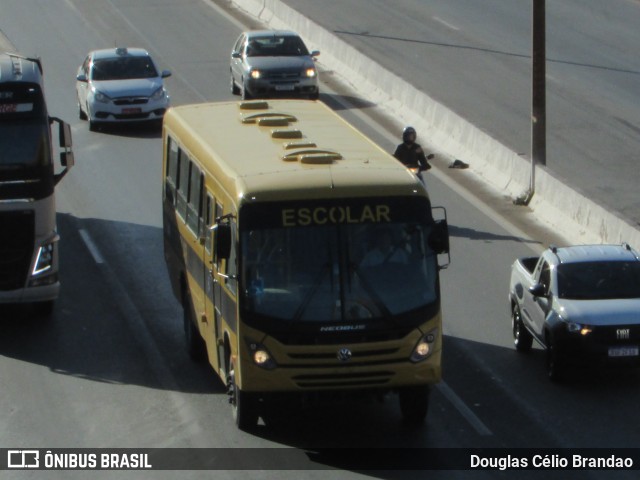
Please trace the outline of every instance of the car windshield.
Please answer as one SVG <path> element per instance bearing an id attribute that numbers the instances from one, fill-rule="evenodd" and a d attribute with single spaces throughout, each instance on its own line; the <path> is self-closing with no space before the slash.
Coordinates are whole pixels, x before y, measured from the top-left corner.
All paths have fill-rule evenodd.
<path id="1" fill-rule="evenodd" d="M 125 57 L 117 57 L 95 60 L 93 64 L 91 78 L 95 81 L 118 80 L 149 78 L 157 77 L 158 73 L 149 56 L 127 56 Z"/>
<path id="2" fill-rule="evenodd" d="M 557 273 L 559 297 L 569 299 L 582 299 L 586 300 L 609 299 L 640 298 L 640 262 L 614 261 L 616 262 L 588 262 L 559 265 Z"/>
<path id="3" fill-rule="evenodd" d="M 382 226 L 374 224 L 341 225 L 259 229 L 246 231 L 241 235 L 242 265 L 241 286 L 245 307 L 250 312 L 276 319 L 297 322 L 348 321 L 387 318 L 411 311 L 432 303 L 437 299 L 437 278 L 436 256 L 427 243 L 431 226 L 414 223 L 393 223 Z"/>
<path id="4" fill-rule="evenodd" d="M 303 56 L 310 55 L 303 41 L 298 36 L 283 36 L 271 35 L 273 36 L 255 37 L 251 37 L 248 43 L 246 53 L 247 57 L 268 56 Z"/>

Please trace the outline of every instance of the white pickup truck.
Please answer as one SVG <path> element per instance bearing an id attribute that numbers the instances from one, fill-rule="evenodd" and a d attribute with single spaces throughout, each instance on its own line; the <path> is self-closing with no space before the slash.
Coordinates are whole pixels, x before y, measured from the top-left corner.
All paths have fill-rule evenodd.
<path id="1" fill-rule="evenodd" d="M 516 350 L 528 353 L 534 339 L 546 349 L 546 362 L 549 379 L 558 381 L 566 374 L 568 365 L 630 364 L 640 366 L 640 255 L 626 244 L 618 245 L 593 245 L 549 248 L 539 257 L 520 258 L 512 265 L 509 296 L 512 315 L 512 328 Z"/>

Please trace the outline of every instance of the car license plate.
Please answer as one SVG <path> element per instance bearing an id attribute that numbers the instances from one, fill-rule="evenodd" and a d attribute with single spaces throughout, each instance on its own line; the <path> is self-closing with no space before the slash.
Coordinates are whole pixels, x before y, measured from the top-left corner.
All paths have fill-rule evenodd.
<path id="1" fill-rule="evenodd" d="M 289 84 L 285 85 L 276 85 L 275 88 L 278 91 L 293 91 L 294 89 L 294 85 L 290 85 Z"/>
<path id="2" fill-rule="evenodd" d="M 638 356 L 640 353 L 639 347 L 610 347 L 608 351 L 608 357 L 623 357 Z"/>
<path id="3" fill-rule="evenodd" d="M 125 114 L 137 114 L 142 112 L 141 108 L 123 108 L 122 113 Z"/>

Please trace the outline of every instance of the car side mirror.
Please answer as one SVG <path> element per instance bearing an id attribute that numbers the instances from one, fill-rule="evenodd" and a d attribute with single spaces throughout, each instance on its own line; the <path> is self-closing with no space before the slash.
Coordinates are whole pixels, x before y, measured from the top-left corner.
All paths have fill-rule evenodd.
<path id="1" fill-rule="evenodd" d="M 320 51 L 317 50 L 313 50 L 310 54 L 311 57 L 316 57 L 320 55 Z"/>
<path id="2" fill-rule="evenodd" d="M 88 78 L 87 78 L 86 74 L 82 73 L 83 74 L 79 74 L 76 76 L 76 80 L 80 82 L 88 82 Z"/>
<path id="3" fill-rule="evenodd" d="M 242 57 L 241 53 L 236 51 L 234 51 L 233 53 L 232 51 L 231 57 L 235 59 L 241 59 Z"/>
<path id="4" fill-rule="evenodd" d="M 172 72 L 168 70 L 163 70 L 161 76 L 161 78 L 166 78 L 171 76 L 172 74 Z"/>
<path id="5" fill-rule="evenodd" d="M 545 286 L 539 283 L 534 284 L 536 285 L 531 286 L 528 290 L 530 294 L 534 297 L 545 297 L 546 295 L 546 291 Z"/>

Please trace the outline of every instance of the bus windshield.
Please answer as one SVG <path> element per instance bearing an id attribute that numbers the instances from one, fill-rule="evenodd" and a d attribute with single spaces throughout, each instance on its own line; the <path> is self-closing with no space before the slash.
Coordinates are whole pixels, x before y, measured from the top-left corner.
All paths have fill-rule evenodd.
<path id="1" fill-rule="evenodd" d="M 8 82 L 0 85 L 0 146 L 0 168 L 7 167 L 34 167 L 45 166 L 51 164 L 48 130 L 49 126 L 44 101 L 41 90 L 37 85 Z"/>
<path id="2" fill-rule="evenodd" d="M 287 322 L 327 322 L 379 320 L 399 315 L 433 303 L 437 300 L 437 258 L 427 243 L 432 223 L 421 217 L 409 222 L 406 215 L 394 222 L 393 207 L 382 215 L 384 222 L 365 214 L 365 221 L 361 221 L 360 206 L 354 206 L 352 210 L 338 209 L 333 216 L 336 222 L 330 221 L 332 209 L 321 207 L 317 223 L 313 221 L 313 208 L 299 209 L 312 214 L 309 218 L 306 213 L 297 219 L 294 213 L 289 219 L 290 226 L 272 226 L 268 228 L 250 228 L 241 232 L 241 269 L 240 281 L 242 301 L 247 312 Z"/>

